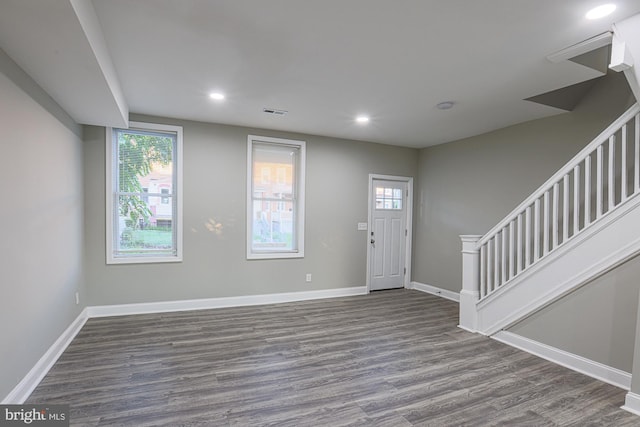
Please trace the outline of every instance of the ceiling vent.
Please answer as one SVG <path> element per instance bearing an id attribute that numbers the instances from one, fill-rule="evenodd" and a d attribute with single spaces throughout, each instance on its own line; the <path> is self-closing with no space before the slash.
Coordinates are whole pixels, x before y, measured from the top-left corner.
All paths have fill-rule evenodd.
<path id="1" fill-rule="evenodd" d="M 263 112 L 265 113 L 282 116 L 288 113 L 288 111 L 279 109 L 269 108 L 263 108 Z"/>

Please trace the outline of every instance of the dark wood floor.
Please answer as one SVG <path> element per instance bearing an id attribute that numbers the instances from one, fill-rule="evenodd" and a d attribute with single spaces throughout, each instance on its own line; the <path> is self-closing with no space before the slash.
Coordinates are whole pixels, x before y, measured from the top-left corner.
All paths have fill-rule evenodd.
<path id="1" fill-rule="evenodd" d="M 131 426 L 165 425 L 170 426 L 338 426 L 349 425 L 372 426 L 479 426 L 492 425 L 525 426 L 625 426 L 640 425 L 640 418 L 621 410 L 626 392 L 489 339 L 457 329 L 457 303 L 415 291 L 393 290 L 362 296 L 263 306 L 90 319 L 32 395 L 27 403 L 71 404 L 71 425 L 88 426 L 124 425 Z"/>

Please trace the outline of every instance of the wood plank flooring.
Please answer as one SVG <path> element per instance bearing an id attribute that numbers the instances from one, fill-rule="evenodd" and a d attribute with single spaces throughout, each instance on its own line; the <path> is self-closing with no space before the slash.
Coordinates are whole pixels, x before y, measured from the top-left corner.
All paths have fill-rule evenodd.
<path id="1" fill-rule="evenodd" d="M 392 290 L 361 296 L 262 306 L 90 319 L 29 399 L 28 403 L 71 404 L 71 425 L 84 426 L 499 426 L 639 426 L 640 418 L 621 410 L 626 392 L 484 337 L 457 329 L 458 304 L 414 290 Z"/>

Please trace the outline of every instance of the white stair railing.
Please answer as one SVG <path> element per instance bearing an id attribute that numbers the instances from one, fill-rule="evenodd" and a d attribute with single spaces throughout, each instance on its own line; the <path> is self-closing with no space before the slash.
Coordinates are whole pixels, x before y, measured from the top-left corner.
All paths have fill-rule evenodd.
<path id="1" fill-rule="evenodd" d="M 606 215 L 631 197 L 640 193 L 640 106 L 635 104 L 605 130 L 563 167 L 477 242 L 472 252 L 479 252 L 479 281 L 475 281 L 479 287 L 479 300 L 485 299 L 501 288 L 506 286 L 516 277 Z"/>

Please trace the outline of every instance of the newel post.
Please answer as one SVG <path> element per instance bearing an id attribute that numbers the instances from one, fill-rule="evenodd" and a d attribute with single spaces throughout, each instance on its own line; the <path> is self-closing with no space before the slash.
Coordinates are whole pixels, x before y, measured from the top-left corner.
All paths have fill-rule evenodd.
<path id="1" fill-rule="evenodd" d="M 459 327 L 475 333 L 477 329 L 477 317 L 476 304 L 480 297 L 480 253 L 476 246 L 482 235 L 461 235 L 462 247 L 462 289 L 460 293 L 459 314 Z"/>

